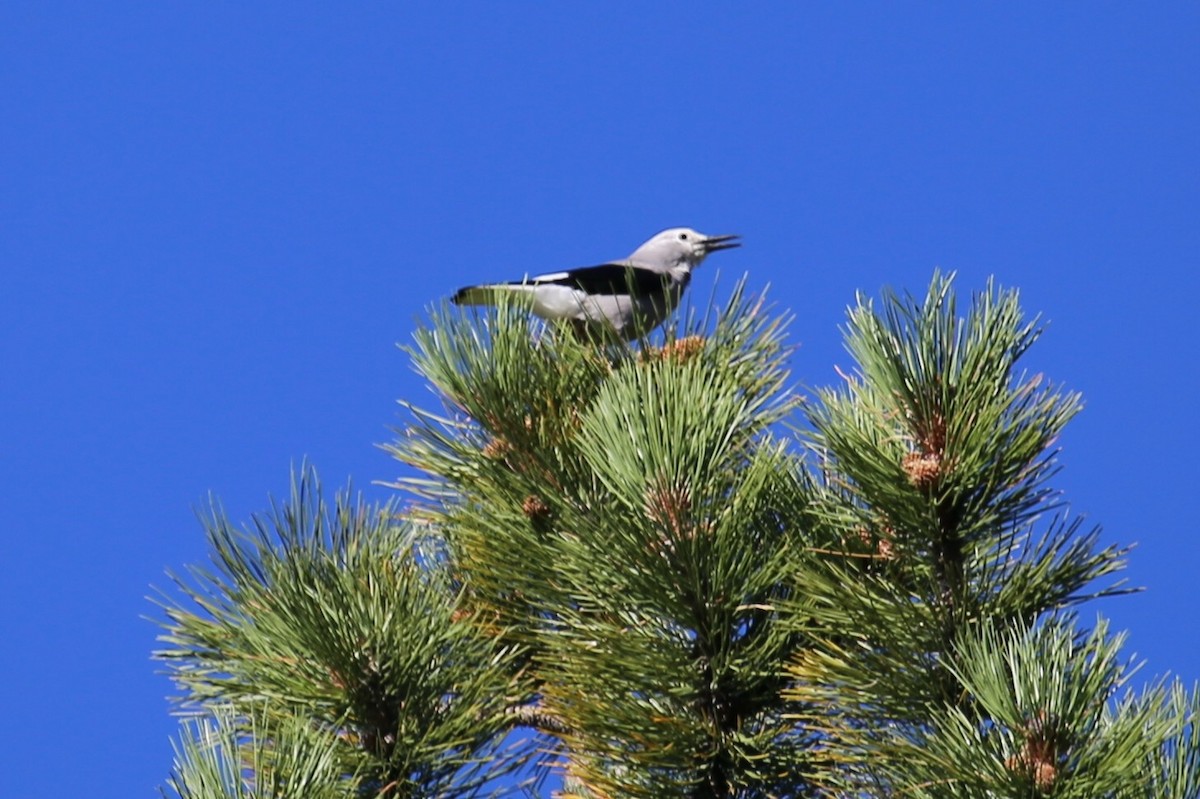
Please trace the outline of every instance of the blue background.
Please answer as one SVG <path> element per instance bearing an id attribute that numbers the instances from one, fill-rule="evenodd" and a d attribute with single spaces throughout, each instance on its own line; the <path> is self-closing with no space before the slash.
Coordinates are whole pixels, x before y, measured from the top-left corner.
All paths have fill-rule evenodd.
<path id="1" fill-rule="evenodd" d="M 1130 652 L 1149 659 L 1145 673 L 1200 678 L 1197 613 L 1197 326 L 1191 315 L 1200 281 L 1200 6 L 1195 3 L 784 4 L 626 3 L 8 3 L 0 7 L 0 418 L 4 534 L 0 570 L 0 690 L 5 711 L 3 795 L 150 796 L 170 768 L 169 684 L 149 659 L 156 633 L 147 596 L 169 568 L 205 560 L 207 550 L 192 510 L 211 490 L 241 520 L 286 490 L 290 465 L 308 456 L 332 488 L 351 476 L 375 498 L 402 470 L 376 447 L 403 418 L 393 401 L 434 402 L 399 351 L 425 309 L 463 284 L 621 257 L 658 229 L 676 224 L 745 236 L 745 248 L 713 257 L 696 275 L 693 302 L 743 273 L 794 315 L 796 382 L 826 386 L 848 362 L 837 329 L 856 290 L 924 289 L 935 267 L 959 271 L 959 291 L 979 289 L 989 275 L 1021 290 L 1025 308 L 1053 322 L 1027 366 L 1084 393 L 1088 408 L 1066 433 L 1059 484 L 1075 508 L 1105 526 L 1105 542 L 1138 543 L 1126 575 L 1146 593 L 1090 606 L 1131 631 Z"/>

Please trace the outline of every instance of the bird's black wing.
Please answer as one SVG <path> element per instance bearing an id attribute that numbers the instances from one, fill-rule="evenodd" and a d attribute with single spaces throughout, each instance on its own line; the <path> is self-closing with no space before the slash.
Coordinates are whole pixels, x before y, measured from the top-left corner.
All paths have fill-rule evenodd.
<path id="1" fill-rule="evenodd" d="M 619 263 L 607 263 L 594 266 L 572 269 L 535 277 L 528 282 L 540 285 L 552 284 L 571 287 L 590 295 L 613 295 L 654 296 L 662 293 L 669 276 L 648 269 Z"/>

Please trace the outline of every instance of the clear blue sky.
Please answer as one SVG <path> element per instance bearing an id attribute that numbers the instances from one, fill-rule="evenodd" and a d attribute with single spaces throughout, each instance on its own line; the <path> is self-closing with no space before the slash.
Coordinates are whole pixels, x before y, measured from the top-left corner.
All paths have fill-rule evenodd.
<path id="1" fill-rule="evenodd" d="M 0 8 L 0 411 L 5 529 L 0 581 L 0 688 L 5 715 L 3 795 L 150 796 L 170 768 L 168 684 L 149 659 L 156 632 L 145 597 L 170 568 L 205 559 L 207 550 L 191 510 L 213 491 L 240 520 L 286 489 L 290 465 L 308 456 L 332 487 L 352 476 L 376 498 L 399 468 L 374 447 L 401 418 L 394 400 L 433 401 L 394 344 L 408 339 L 421 310 L 463 284 L 622 256 L 659 228 L 677 225 L 744 235 L 745 248 L 713 257 L 696 276 L 694 300 L 743 272 L 795 314 L 796 380 L 824 386 L 847 361 L 837 328 L 855 292 L 890 285 L 922 292 L 935 266 L 958 271 L 963 292 L 995 275 L 1053 323 L 1028 366 L 1085 393 L 1087 408 L 1065 435 L 1060 484 L 1075 508 L 1104 526 L 1106 542 L 1138 542 L 1127 577 L 1149 591 L 1084 610 L 1109 614 L 1154 673 L 1200 678 L 1197 487 L 1200 482 L 1196 299 L 1200 282 L 1200 4 L 1188 3 L 755 4 L 657 3 L 10 3 Z"/>

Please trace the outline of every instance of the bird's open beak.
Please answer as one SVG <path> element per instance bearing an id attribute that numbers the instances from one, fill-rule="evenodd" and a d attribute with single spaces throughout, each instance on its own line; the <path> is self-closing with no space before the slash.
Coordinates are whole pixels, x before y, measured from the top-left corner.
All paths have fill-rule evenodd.
<path id="1" fill-rule="evenodd" d="M 706 253 L 733 248 L 741 246 L 739 235 L 734 234 L 711 236 L 706 237 L 703 243 Z"/>

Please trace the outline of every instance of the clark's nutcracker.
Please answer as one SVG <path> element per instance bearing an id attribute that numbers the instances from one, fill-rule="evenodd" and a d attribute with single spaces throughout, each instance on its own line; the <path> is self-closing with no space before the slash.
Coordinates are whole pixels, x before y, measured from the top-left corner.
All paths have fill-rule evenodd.
<path id="1" fill-rule="evenodd" d="M 461 305 L 495 305 L 504 294 L 524 298 L 533 314 L 548 320 L 564 320 L 572 323 L 579 331 L 613 330 L 624 339 L 631 340 L 649 332 L 659 325 L 677 305 L 691 278 L 691 272 L 712 252 L 739 246 L 736 235 L 707 236 L 689 228 L 672 228 L 658 233 L 639 247 L 625 260 L 546 274 L 514 282 L 471 286 L 460 289 L 453 297 L 453 303 Z"/>

